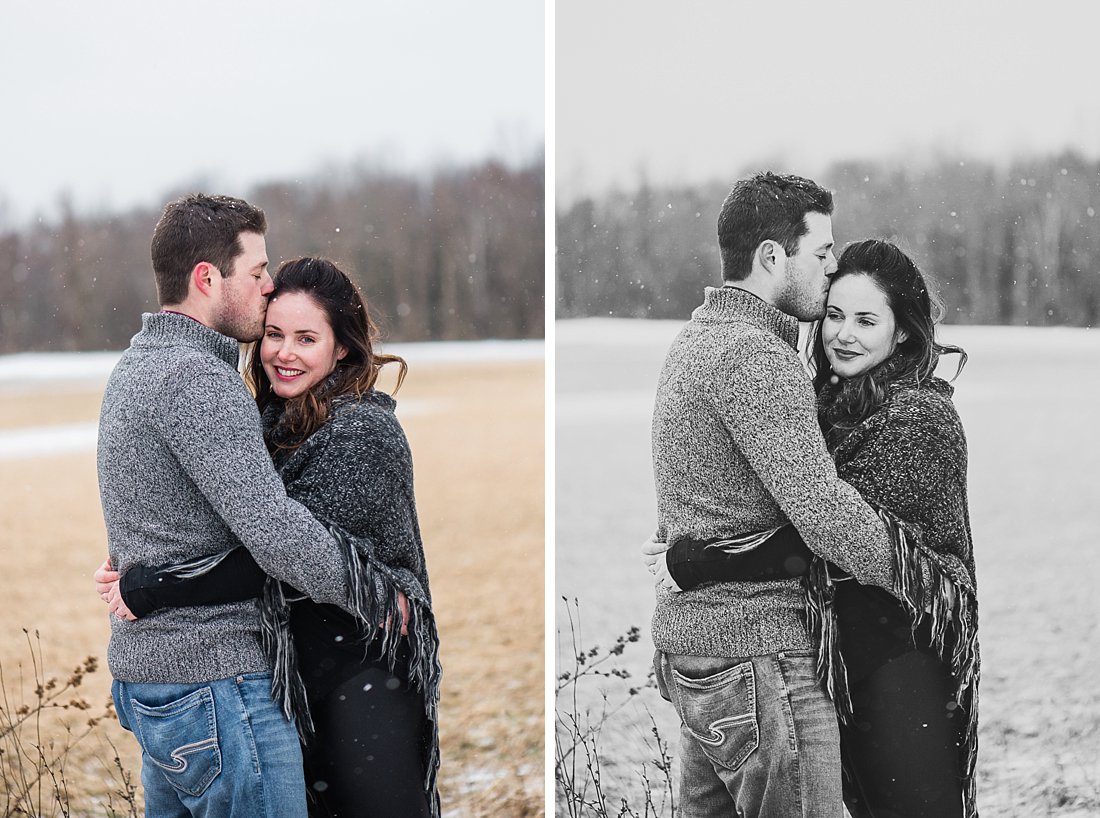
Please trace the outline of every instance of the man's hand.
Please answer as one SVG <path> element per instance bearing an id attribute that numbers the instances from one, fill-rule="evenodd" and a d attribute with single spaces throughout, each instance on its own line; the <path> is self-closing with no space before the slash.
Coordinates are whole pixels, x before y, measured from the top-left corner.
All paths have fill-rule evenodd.
<path id="1" fill-rule="evenodd" d="M 649 571 L 654 577 L 656 588 L 674 592 L 678 592 L 682 590 L 675 582 L 669 573 L 667 566 L 666 553 L 669 547 L 667 543 L 658 540 L 655 533 L 642 544 L 642 552 Z"/>
<path id="2" fill-rule="evenodd" d="M 96 571 L 93 575 L 97 592 L 108 606 L 110 613 L 121 619 L 128 621 L 136 621 L 137 617 L 133 615 L 123 600 L 119 588 L 120 575 L 112 569 L 109 557 Z"/>

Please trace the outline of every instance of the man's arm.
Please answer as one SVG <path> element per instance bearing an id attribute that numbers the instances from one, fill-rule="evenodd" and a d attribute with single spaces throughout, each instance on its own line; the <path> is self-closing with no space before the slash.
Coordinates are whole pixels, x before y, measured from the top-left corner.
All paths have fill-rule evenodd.
<path id="1" fill-rule="evenodd" d="M 893 586 L 892 547 L 882 521 L 852 486 L 839 479 L 818 427 L 813 390 L 796 357 L 775 350 L 758 351 L 750 361 L 739 361 L 726 381 L 714 383 L 712 397 L 732 440 L 812 552 L 839 566 L 861 582 L 890 590 Z"/>
<path id="2" fill-rule="evenodd" d="M 289 498 L 264 446 L 258 412 L 245 387 L 230 374 L 200 373 L 185 389 L 181 389 L 159 417 L 165 440 L 180 464 L 232 532 L 249 551 L 265 573 L 286 582 L 321 603 L 345 604 L 348 591 L 346 560 L 342 547 L 303 505 Z"/>

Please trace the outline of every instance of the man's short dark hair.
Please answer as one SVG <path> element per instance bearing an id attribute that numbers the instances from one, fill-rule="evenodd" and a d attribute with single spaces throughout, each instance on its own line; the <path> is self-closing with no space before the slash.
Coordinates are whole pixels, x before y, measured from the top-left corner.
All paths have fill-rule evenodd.
<path id="1" fill-rule="evenodd" d="M 811 211 L 831 216 L 833 209 L 832 193 L 812 181 L 795 175 L 781 175 L 766 171 L 739 181 L 733 187 L 723 203 L 717 222 L 717 229 L 724 281 L 740 281 L 751 273 L 753 254 L 764 240 L 774 240 L 782 246 L 788 255 L 795 255 L 800 239 L 807 231 L 805 215 Z"/>
<path id="2" fill-rule="evenodd" d="M 238 239 L 241 232 L 252 232 L 263 235 L 267 228 L 264 212 L 240 199 L 218 195 L 192 194 L 167 204 L 154 230 L 151 245 L 152 263 L 161 305 L 179 304 L 187 298 L 190 274 L 198 263 L 206 262 L 218 268 L 223 278 L 232 276 L 234 260 L 244 251 Z"/>

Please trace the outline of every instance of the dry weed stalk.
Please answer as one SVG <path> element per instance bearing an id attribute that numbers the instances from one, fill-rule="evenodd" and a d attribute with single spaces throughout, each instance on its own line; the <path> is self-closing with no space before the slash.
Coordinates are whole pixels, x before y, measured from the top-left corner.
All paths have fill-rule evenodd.
<path id="1" fill-rule="evenodd" d="M 85 676 L 98 670 L 98 658 L 89 655 L 63 682 L 55 677 L 44 678 L 45 674 L 40 634 L 23 629 L 28 644 L 33 674 L 33 694 L 29 696 L 20 663 L 18 677 L 11 692 L 0 662 L 0 782 L 3 792 L 3 809 L 0 818 L 28 815 L 44 818 L 48 816 L 72 816 L 73 798 L 65 774 L 65 764 L 72 750 L 95 732 L 101 721 L 116 718 L 110 700 L 99 713 L 87 716 L 82 724 L 75 726 L 61 714 L 67 711 L 88 713 L 93 707 L 79 692 Z M 129 814 L 136 817 L 136 794 L 130 784 L 124 787 L 123 801 L 130 804 Z M 129 778 L 116 754 L 116 764 L 126 783 Z M 63 732 L 63 738 L 55 738 L 59 727 Z M 118 815 L 112 804 L 109 815 Z"/>
<path id="2" fill-rule="evenodd" d="M 660 793 L 656 792 L 649 775 L 649 766 L 643 762 L 638 773 L 640 792 L 620 781 L 613 788 L 617 793 L 628 792 L 630 796 L 620 794 L 612 799 L 602 761 L 601 736 L 609 721 L 647 688 L 656 688 L 652 670 L 642 685 L 632 685 L 630 672 L 614 664 L 613 659 L 622 656 L 628 644 L 640 641 L 640 630 L 636 626 L 617 637 L 613 645 L 605 651 L 598 647 L 583 648 L 578 600 L 561 597 L 565 601 L 571 639 L 571 670 L 560 671 L 556 680 L 555 747 L 556 812 L 559 816 L 610 818 L 648 818 L 675 814 L 670 757 L 667 744 L 662 738 L 648 706 L 642 704 L 651 724 L 652 743 L 645 744 L 657 753 L 651 765 L 660 775 Z M 579 687 L 595 683 L 602 705 L 599 710 L 582 709 Z M 632 797 L 641 800 L 638 805 L 630 803 Z"/>

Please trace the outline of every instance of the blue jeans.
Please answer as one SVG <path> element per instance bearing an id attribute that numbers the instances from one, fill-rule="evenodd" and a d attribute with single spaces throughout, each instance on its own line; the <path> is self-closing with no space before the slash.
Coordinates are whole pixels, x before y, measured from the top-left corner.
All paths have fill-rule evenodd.
<path id="1" fill-rule="evenodd" d="M 303 818 L 306 814 L 305 789 L 301 748 L 294 728 L 271 698 L 271 674 L 254 673 L 199 684 L 164 684 L 113 682 L 112 694 L 121 725 L 135 734 L 142 751 L 142 779 L 146 818 Z"/>
<path id="2" fill-rule="evenodd" d="M 655 666 L 661 694 L 673 703 L 680 717 L 680 814 L 683 818 L 746 817 L 781 818 L 838 818 L 843 815 L 839 731 L 834 707 L 823 687 L 817 681 L 814 655 L 809 651 L 730 659 L 656 653 Z"/>

